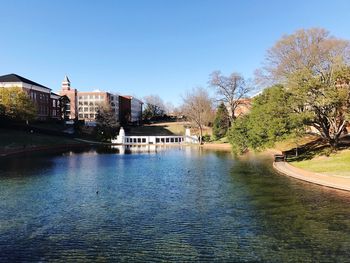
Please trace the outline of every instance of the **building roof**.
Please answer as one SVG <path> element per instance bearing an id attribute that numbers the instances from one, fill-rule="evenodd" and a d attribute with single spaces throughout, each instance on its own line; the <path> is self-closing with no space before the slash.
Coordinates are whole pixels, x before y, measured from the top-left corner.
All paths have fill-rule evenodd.
<path id="1" fill-rule="evenodd" d="M 51 95 L 58 96 L 62 96 L 58 94 L 56 94 L 58 93 L 51 92 Z"/>
<path id="2" fill-rule="evenodd" d="M 63 82 L 67 82 L 70 83 L 70 81 L 67 75 L 65 75 Z"/>
<path id="3" fill-rule="evenodd" d="M 0 82 L 21 82 L 32 85 L 38 86 L 46 89 L 51 90 L 51 89 L 35 82 L 25 78 L 16 74 L 10 74 L 6 75 L 0 76 Z"/>

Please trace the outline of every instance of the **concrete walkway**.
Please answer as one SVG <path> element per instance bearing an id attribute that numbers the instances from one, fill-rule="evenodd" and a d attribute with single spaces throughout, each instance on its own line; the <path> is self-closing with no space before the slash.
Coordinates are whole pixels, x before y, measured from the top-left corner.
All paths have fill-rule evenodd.
<path id="1" fill-rule="evenodd" d="M 295 167 L 291 165 L 286 162 L 274 162 L 273 167 L 280 173 L 294 178 L 312 183 L 341 190 L 350 191 L 350 179 L 346 178 L 338 177 L 311 172 Z"/>

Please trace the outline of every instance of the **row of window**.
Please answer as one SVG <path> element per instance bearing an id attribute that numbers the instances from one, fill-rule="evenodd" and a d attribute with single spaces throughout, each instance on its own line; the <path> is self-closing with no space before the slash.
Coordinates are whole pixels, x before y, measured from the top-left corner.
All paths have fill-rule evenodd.
<path id="1" fill-rule="evenodd" d="M 79 101 L 78 104 L 80 106 L 92 106 L 96 105 L 97 106 L 102 104 L 99 102 L 89 101 L 91 102 L 85 101 Z M 111 102 L 110 105 L 113 107 L 118 106 L 118 103 Z"/>
<path id="2" fill-rule="evenodd" d="M 183 142 L 183 138 L 181 137 L 176 137 L 174 138 L 156 138 L 156 143 L 176 143 Z M 126 138 L 126 143 L 146 143 L 146 138 Z"/>
<path id="3" fill-rule="evenodd" d="M 99 108 L 97 107 L 79 107 L 78 110 L 78 112 L 97 112 Z M 116 113 L 118 113 L 119 109 L 118 111 L 118 108 L 113 108 L 115 109 L 111 109 Z"/>
<path id="4" fill-rule="evenodd" d="M 87 119 L 95 119 L 97 115 L 98 114 L 81 114 L 81 113 L 78 115 L 79 119 L 84 119 L 82 118 Z"/>
<path id="5" fill-rule="evenodd" d="M 83 96 L 79 96 L 78 99 L 81 100 L 89 100 L 87 99 L 94 100 L 92 99 L 99 100 L 104 100 L 105 96 L 104 98 L 104 95 L 81 95 Z"/>

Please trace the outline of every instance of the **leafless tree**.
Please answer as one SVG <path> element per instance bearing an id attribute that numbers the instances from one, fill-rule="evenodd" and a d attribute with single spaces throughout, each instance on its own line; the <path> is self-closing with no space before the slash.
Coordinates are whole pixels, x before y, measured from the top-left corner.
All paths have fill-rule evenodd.
<path id="1" fill-rule="evenodd" d="M 164 104 L 164 101 L 157 95 L 151 95 L 144 97 L 143 100 L 145 104 L 144 113 L 144 117 L 147 118 L 157 117 L 162 116 L 165 112 L 166 108 Z"/>
<path id="2" fill-rule="evenodd" d="M 248 93 L 252 90 L 252 86 L 247 84 L 243 77 L 237 73 L 233 73 L 229 76 L 222 75 L 220 71 L 214 71 L 211 75 L 210 81 L 210 85 L 216 89 L 216 92 L 219 97 L 219 101 L 223 102 L 227 106 L 229 113 L 230 121 L 232 124 L 237 116 L 236 111 L 241 104 L 243 98 L 247 97 Z"/>
<path id="3" fill-rule="evenodd" d="M 183 98 L 183 103 L 182 110 L 185 116 L 194 126 L 198 128 L 200 132 L 199 139 L 202 145 L 203 130 L 204 126 L 209 124 L 213 119 L 213 103 L 206 90 L 202 88 L 196 88 L 186 94 Z"/>

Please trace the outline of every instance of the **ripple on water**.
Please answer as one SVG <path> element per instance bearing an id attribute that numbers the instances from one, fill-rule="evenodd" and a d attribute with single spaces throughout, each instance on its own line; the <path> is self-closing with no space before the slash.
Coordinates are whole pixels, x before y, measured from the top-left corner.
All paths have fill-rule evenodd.
<path id="1" fill-rule="evenodd" d="M 275 174 L 265 162 L 257 159 L 241 161 L 234 160 L 230 155 L 208 151 L 170 149 L 154 154 L 140 154 L 122 155 L 91 152 L 66 155 L 36 156 L 26 156 L 24 160 L 16 159 L 0 164 L 0 261 L 56 261 L 60 262 L 75 261 L 159 261 L 196 261 L 200 262 L 223 261 L 301 262 L 328 261 L 346 262 L 350 256 L 350 195 L 340 195 Z"/>

